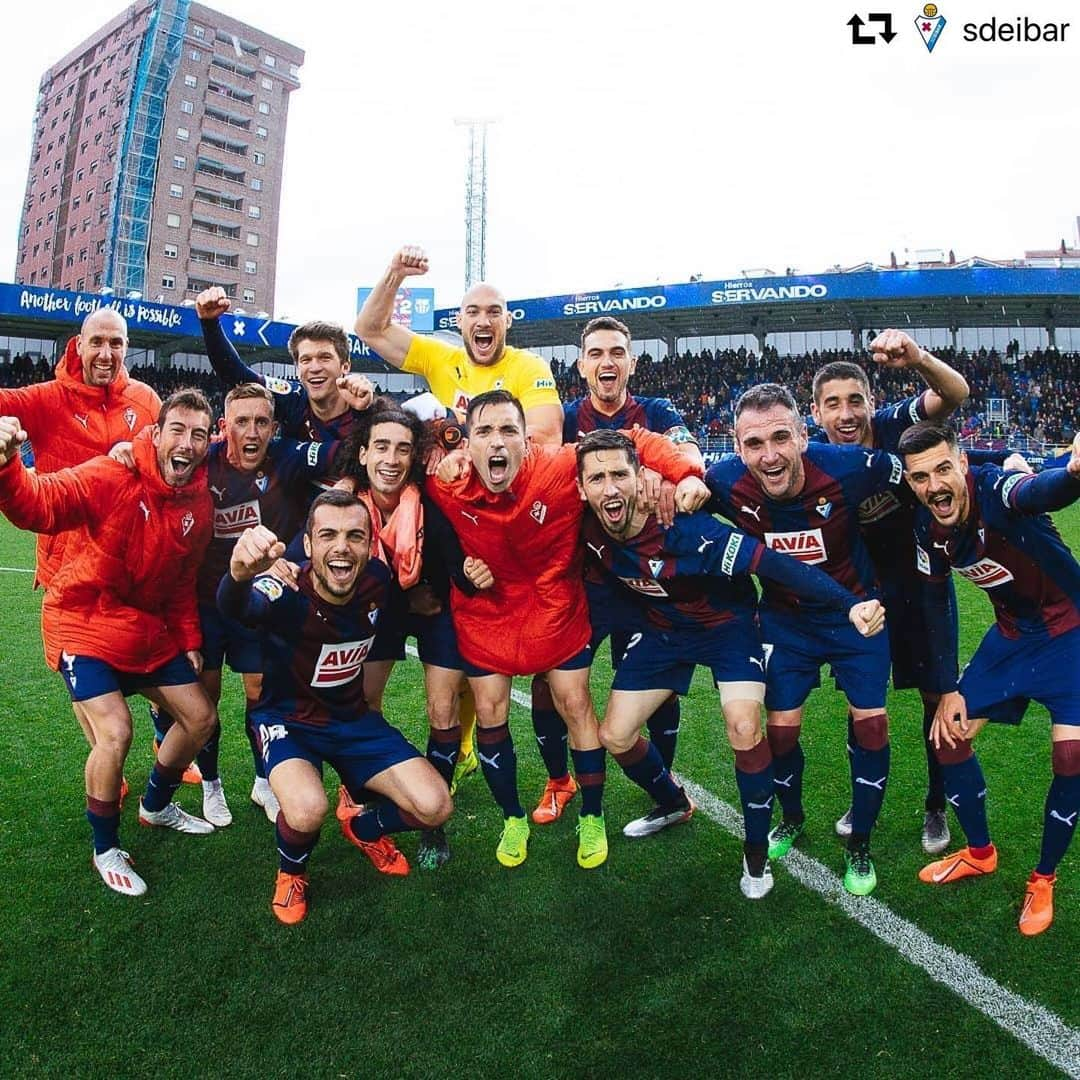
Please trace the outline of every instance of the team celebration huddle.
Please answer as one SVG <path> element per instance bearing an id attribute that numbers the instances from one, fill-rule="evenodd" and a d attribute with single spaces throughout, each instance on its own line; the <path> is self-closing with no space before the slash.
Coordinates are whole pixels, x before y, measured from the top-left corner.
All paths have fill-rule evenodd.
<path id="1" fill-rule="evenodd" d="M 219 322 L 231 304 L 219 287 L 196 300 L 209 360 L 227 392 L 220 421 L 200 390 L 179 390 L 164 401 L 126 373 L 127 326 L 111 308 L 89 314 L 46 383 L 0 392 L 0 513 L 36 534 L 45 662 L 63 678 L 87 743 L 86 806 L 96 871 L 114 892 L 137 897 L 148 889 L 120 839 L 125 761 L 133 735 L 129 695 L 150 701 L 156 758 L 138 805 L 139 824 L 202 836 L 232 823 L 218 764 L 223 667 L 241 674 L 254 772 L 251 796 L 274 825 L 279 864 L 270 908 L 281 923 L 298 924 L 309 912 L 309 862 L 329 810 L 323 764 L 340 777 L 335 813 L 342 835 L 386 875 L 411 871 L 394 835 L 417 830 L 416 864 L 435 871 L 450 859 L 456 784 L 479 768 L 504 821 L 493 854 L 508 869 L 526 861 L 531 831 L 577 809 L 576 861 L 587 872 L 610 858 L 604 795 L 609 760 L 649 796 L 651 810 L 618 826 L 629 844 L 690 820 L 696 807 L 678 776 L 679 708 L 697 666 L 708 668 L 732 752 L 745 833 L 738 887 L 747 899 L 763 899 L 775 886 L 769 862 L 785 858 L 804 832 L 802 711 L 825 667 L 846 699 L 850 808 L 834 825 L 843 842 L 843 887 L 864 896 L 878 884 L 871 843 L 891 772 L 887 686 L 921 695 L 926 763 L 922 881 L 936 889 L 997 870 L 985 799 L 1000 777 L 984 777 L 973 742 L 987 723 L 1020 724 L 1031 700 L 1050 711 L 1049 773 L 1040 837 L 1020 909 L 1019 932 L 1035 936 L 1052 925 L 1055 875 L 1080 814 L 1080 567 L 1048 516 L 1080 499 L 1080 436 L 1069 454 L 1036 475 L 1018 455 L 963 452 L 949 419 L 969 395 L 964 377 L 898 330 L 883 330 L 868 347 L 874 363 L 907 370 L 923 391 L 904 400 L 876 404 L 862 366 L 832 361 L 815 373 L 810 403 L 774 382 L 750 386 L 734 404 L 735 451 L 706 466 L 694 437 L 668 399 L 633 395 L 634 349 L 627 326 L 603 315 L 582 327 L 578 368 L 588 392 L 563 406 L 547 362 L 506 342 L 512 319 L 502 293 L 485 283 L 469 289 L 458 314 L 461 347 L 414 333 L 391 320 L 399 287 L 429 267 L 421 248 L 401 248 L 359 312 L 355 334 L 388 364 L 426 380 L 431 392 L 399 404 L 350 371 L 348 338 L 339 324 L 310 321 L 289 340 L 297 381 L 264 377 L 241 361 Z M 383 695 L 412 638 L 423 670 L 429 738 L 422 752 L 383 713 Z M 548 781 L 532 810 L 523 802 L 509 717 L 513 676 L 532 676 L 532 722 Z M 996 618 L 961 674 L 953 571 L 986 592 Z M 589 671 L 605 638 L 615 673 L 602 717 L 594 710 Z M 202 817 L 185 812 L 173 798 L 189 770 L 202 779 Z M 963 840 L 950 837 L 949 807 Z"/>

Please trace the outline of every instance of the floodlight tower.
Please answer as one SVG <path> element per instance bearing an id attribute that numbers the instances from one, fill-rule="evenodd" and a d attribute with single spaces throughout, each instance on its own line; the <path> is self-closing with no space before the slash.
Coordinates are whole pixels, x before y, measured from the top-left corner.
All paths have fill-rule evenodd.
<path id="1" fill-rule="evenodd" d="M 458 119 L 454 124 L 468 129 L 468 151 L 465 202 L 466 249 L 465 262 L 465 289 L 470 288 L 475 282 L 484 280 L 486 269 L 487 158 L 486 147 L 487 127 L 495 121 L 488 119 Z"/>

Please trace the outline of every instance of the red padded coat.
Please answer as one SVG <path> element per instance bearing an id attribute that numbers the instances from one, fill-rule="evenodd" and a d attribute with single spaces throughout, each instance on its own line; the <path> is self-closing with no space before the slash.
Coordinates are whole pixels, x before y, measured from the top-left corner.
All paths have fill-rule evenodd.
<path id="1" fill-rule="evenodd" d="M 72 338 L 56 367 L 54 380 L 21 388 L 0 390 L 0 414 L 17 417 L 30 437 L 34 452 L 36 471 L 50 473 L 80 464 L 109 451 L 116 443 L 131 440 L 143 428 L 157 421 L 161 403 L 155 391 L 144 383 L 131 379 L 123 365 L 112 383 L 104 387 L 88 386 L 83 379 L 82 362 L 76 351 L 76 338 Z M 39 536 L 37 546 L 37 582 L 46 588 L 61 564 L 66 538 L 62 533 L 51 536 Z"/>
<path id="2" fill-rule="evenodd" d="M 577 470 L 575 445 L 569 444 L 557 448 L 531 445 L 508 492 L 492 494 L 473 473 L 448 485 L 432 475 L 427 489 L 453 526 L 466 555 L 484 560 L 494 575 L 494 585 L 471 596 L 454 587 L 451 594 L 451 608 L 461 655 L 474 666 L 505 675 L 537 674 L 557 667 L 582 651 L 591 639 L 579 536 L 585 507 L 576 486 Z M 689 475 L 702 476 L 702 467 L 689 462 L 665 436 L 637 429 L 627 433 L 637 446 L 642 463 L 676 483 Z"/>
<path id="3" fill-rule="evenodd" d="M 0 469 L 0 510 L 17 526 L 49 535 L 70 529 L 65 558 L 47 590 L 42 609 L 42 630 L 48 666 L 58 670 L 61 652 L 98 658 L 121 671 L 147 673 L 183 652 L 200 648 L 201 638 L 195 590 L 196 573 L 211 538 L 213 509 L 204 462 L 184 488 L 169 487 L 161 477 L 150 428 L 134 438 L 135 473 L 105 456 L 53 474 L 36 474 L 25 469 L 18 457 Z"/>

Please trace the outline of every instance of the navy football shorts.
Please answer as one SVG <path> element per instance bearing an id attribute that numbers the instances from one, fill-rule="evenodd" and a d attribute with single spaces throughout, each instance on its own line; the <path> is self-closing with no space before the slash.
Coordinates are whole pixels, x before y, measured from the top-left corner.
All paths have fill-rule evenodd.
<path id="1" fill-rule="evenodd" d="M 844 693 L 853 707 L 860 709 L 885 709 L 890 659 L 888 634 L 883 632 L 871 638 L 863 638 L 843 614 L 816 612 L 812 614 L 780 612 L 764 607 L 760 609 L 761 636 L 768 659 L 765 704 L 769 711 L 785 711 L 801 707 L 812 690 L 820 685 L 820 667 L 829 664 L 838 689 Z"/>
<path id="2" fill-rule="evenodd" d="M 81 702 L 106 694 L 118 691 L 126 697 L 138 693 L 147 688 L 190 684 L 199 681 L 194 669 L 184 653 L 179 653 L 163 665 L 148 673 L 133 673 L 120 671 L 101 659 L 62 652 L 59 671 L 63 677 L 73 702 Z"/>
<path id="3" fill-rule="evenodd" d="M 397 728 L 390 725 L 379 712 L 371 711 L 349 721 L 333 720 L 324 728 L 292 723 L 267 716 L 252 716 L 258 743 L 268 778 L 276 766 L 286 761 L 298 759 L 307 761 L 322 775 L 323 763 L 330 764 L 350 792 L 358 791 L 374 776 L 400 763 L 422 756 Z"/>
<path id="4" fill-rule="evenodd" d="M 1020 724 L 1031 699 L 1048 708 L 1053 724 L 1080 726 L 1080 627 L 1054 638 L 1038 635 L 1024 635 L 1017 639 L 1006 638 L 996 624 L 989 629 L 960 678 L 959 689 L 965 699 L 969 717 L 973 719 L 985 717 L 995 723 Z"/>

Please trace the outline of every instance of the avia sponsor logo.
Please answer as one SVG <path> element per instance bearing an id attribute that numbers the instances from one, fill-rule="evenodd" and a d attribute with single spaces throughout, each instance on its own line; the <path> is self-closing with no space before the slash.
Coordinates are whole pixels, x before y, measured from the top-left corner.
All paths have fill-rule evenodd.
<path id="1" fill-rule="evenodd" d="M 860 504 L 858 510 L 858 517 L 860 524 L 865 525 L 882 520 L 901 508 L 901 504 L 891 491 L 884 491 L 869 497 Z"/>
<path id="2" fill-rule="evenodd" d="M 228 507 L 214 508 L 213 535 L 219 539 L 234 539 L 239 537 L 246 528 L 262 524 L 258 499 L 245 502 Z"/>
<path id="3" fill-rule="evenodd" d="M 576 296 L 574 300 L 563 305 L 563 314 L 567 316 L 599 315 L 620 312 L 629 312 L 664 308 L 668 299 L 662 294 L 647 296 L 601 298 L 598 294 L 584 294 Z"/>
<path id="4" fill-rule="evenodd" d="M 983 559 L 969 566 L 953 566 L 954 570 L 960 575 L 978 587 L 988 590 L 1002 585 L 1014 580 L 1014 576 L 1006 567 L 991 559 Z"/>
<path id="5" fill-rule="evenodd" d="M 750 282 L 727 282 L 724 289 L 714 290 L 711 294 L 710 301 L 713 305 L 739 303 L 771 302 L 780 301 L 820 299 L 825 297 L 828 292 L 827 286 L 821 283 L 755 287 Z"/>
<path id="6" fill-rule="evenodd" d="M 370 650 L 374 637 L 360 641 L 335 644 L 324 644 L 316 662 L 310 685 L 314 688 L 325 689 L 344 685 L 352 681 L 361 673 L 363 662 Z"/>
<path id="7" fill-rule="evenodd" d="M 792 556 L 809 565 L 821 564 L 827 561 L 827 552 L 823 537 L 822 529 L 816 529 L 782 533 L 766 532 L 764 537 L 766 545 L 772 550 Z"/>
<path id="8" fill-rule="evenodd" d="M 656 581 L 651 579 L 629 578 L 623 577 L 620 579 L 629 588 L 644 595 L 661 598 L 669 595 L 665 589 Z"/>

